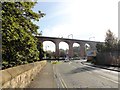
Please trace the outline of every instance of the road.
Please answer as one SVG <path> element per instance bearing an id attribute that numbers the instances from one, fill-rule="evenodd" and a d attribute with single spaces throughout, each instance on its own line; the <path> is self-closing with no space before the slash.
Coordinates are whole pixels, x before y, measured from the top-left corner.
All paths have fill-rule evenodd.
<path id="1" fill-rule="evenodd" d="M 98 68 L 85 65 L 82 64 L 78 61 L 74 62 L 76 61 L 64 62 L 62 60 L 59 64 L 55 64 L 53 65 L 54 77 L 57 84 L 57 87 L 60 88 L 118 88 L 118 84 L 119 84 L 118 81 L 118 72 L 114 71 L 107 70 Z"/>

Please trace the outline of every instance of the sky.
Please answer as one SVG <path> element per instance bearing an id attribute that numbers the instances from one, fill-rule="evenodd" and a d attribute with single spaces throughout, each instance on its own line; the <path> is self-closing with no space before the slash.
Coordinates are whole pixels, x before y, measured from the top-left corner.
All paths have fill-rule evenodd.
<path id="1" fill-rule="evenodd" d="M 59 37 L 68 38 L 68 34 L 71 39 L 73 34 L 73 40 L 74 39 L 85 40 L 100 41 L 104 41 L 106 31 L 109 29 L 114 33 L 117 38 L 118 34 L 118 3 L 120 0 L 38 0 L 38 2 L 33 9 L 33 11 L 38 12 L 39 10 L 45 13 L 46 15 L 45 17 L 41 18 L 39 22 L 33 22 L 39 26 L 39 28 L 38 32 L 41 32 L 42 30 L 42 35 L 44 36 L 55 37 Z M 44 49 L 47 48 L 53 48 L 51 43 L 50 46 L 45 46 L 48 44 L 44 44 Z M 60 45 L 60 49 L 62 47 L 67 47 L 69 46 L 63 43 Z"/>

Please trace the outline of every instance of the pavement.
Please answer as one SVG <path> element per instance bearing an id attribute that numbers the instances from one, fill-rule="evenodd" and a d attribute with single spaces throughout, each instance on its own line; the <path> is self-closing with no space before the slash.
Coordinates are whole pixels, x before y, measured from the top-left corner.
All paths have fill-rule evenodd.
<path id="1" fill-rule="evenodd" d="M 101 68 L 114 71 L 120 72 L 120 71 L 119 67 L 108 66 L 96 65 L 95 65 L 91 63 L 86 61 L 82 61 L 81 63 L 87 65 L 95 67 Z"/>
<path id="2" fill-rule="evenodd" d="M 56 82 L 55 82 L 54 78 L 53 67 L 51 63 L 49 62 L 47 62 L 47 64 L 37 75 L 31 82 L 28 86 L 27 88 L 57 88 Z"/>

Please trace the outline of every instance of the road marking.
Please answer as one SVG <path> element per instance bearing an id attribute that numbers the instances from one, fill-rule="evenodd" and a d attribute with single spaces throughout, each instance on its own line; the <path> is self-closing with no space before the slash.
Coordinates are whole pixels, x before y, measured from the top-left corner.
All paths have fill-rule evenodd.
<path id="1" fill-rule="evenodd" d="M 114 80 L 113 80 L 101 75 L 98 75 L 101 77 L 108 80 L 118 84 L 120 84 L 120 83 Z M 96 68 L 94 67 L 90 67 L 92 66 L 84 65 L 87 66 L 89 68 L 89 67 L 92 68 Z M 93 73 L 93 72 L 88 71 L 88 73 L 94 74 Z M 73 67 L 75 67 L 74 65 Z M 85 70 L 87 70 L 86 68 Z M 78 66 L 78 65 L 77 64 L 77 66 Z M 76 66 L 76 68 L 77 68 L 77 67 Z M 89 70 L 90 69 L 88 69 L 88 70 Z M 94 71 L 94 73 L 95 73 L 95 72 Z M 96 72 L 96 74 L 97 74 L 97 73 Z"/>
<path id="2" fill-rule="evenodd" d="M 60 88 L 59 84 L 58 84 L 56 79 L 57 77 L 54 66 L 53 64 L 53 71 L 55 80 L 57 84 L 57 87 Z"/>
<path id="3" fill-rule="evenodd" d="M 79 68 L 73 65 L 71 65 L 72 67 L 77 68 Z"/>
<path id="4" fill-rule="evenodd" d="M 118 84 L 120 84 L 119 82 L 113 80 L 103 76 L 99 75 L 101 77 L 108 80 Z"/>
<path id="5" fill-rule="evenodd" d="M 65 82 L 60 74 L 60 73 L 57 72 L 57 69 L 56 71 L 53 65 L 53 70 L 55 71 L 54 74 L 54 78 L 57 77 L 61 84 L 63 88 L 67 88 L 67 86 Z M 58 88 L 60 88 L 60 85 L 57 83 Z M 56 75 L 56 76 L 55 77 L 55 75 Z M 56 80 L 56 82 L 57 82 L 57 81 Z"/>
<path id="6" fill-rule="evenodd" d="M 63 88 L 64 88 L 64 86 L 60 78 L 61 77 L 58 78 Z"/>
<path id="7" fill-rule="evenodd" d="M 63 88 L 67 88 L 67 86 L 60 73 L 58 73 L 59 77 L 60 82 L 61 80 L 62 86 Z"/>
<path id="8" fill-rule="evenodd" d="M 68 63 L 71 64 L 71 62 Z"/>
<path id="9" fill-rule="evenodd" d="M 98 75 L 101 77 L 108 80 L 118 84 L 120 84 L 120 83 L 114 80 L 113 80 L 101 75 Z M 92 68 L 96 68 L 94 67 L 93 67 L 85 65 L 86 66 L 89 68 L 89 67 Z M 94 74 L 92 72 L 88 71 L 89 73 Z M 87 70 L 86 68 L 85 70 Z M 102 71 L 103 71 L 103 70 L 102 69 Z M 94 73 L 95 73 L 95 72 L 94 71 Z M 96 74 L 97 74 L 97 73 L 96 72 Z"/>
<path id="10" fill-rule="evenodd" d="M 64 88 L 67 88 L 67 86 L 65 82 L 59 72 L 59 75 L 61 79 L 61 81 L 64 86 Z"/>
<path id="11" fill-rule="evenodd" d="M 89 71 L 87 72 L 92 74 L 92 72 Z"/>

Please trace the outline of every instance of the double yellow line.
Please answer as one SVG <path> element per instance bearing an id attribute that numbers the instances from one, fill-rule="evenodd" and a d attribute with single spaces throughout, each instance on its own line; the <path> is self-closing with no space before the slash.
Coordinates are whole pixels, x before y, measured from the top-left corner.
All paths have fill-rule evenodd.
<path id="1" fill-rule="evenodd" d="M 55 69 L 53 65 L 53 70 L 55 71 L 54 74 L 56 73 L 57 77 L 59 80 L 63 88 L 67 88 L 67 86 L 65 82 L 60 74 L 61 73 L 58 73 Z"/>
<path id="2" fill-rule="evenodd" d="M 67 88 L 67 86 L 65 82 L 60 74 L 61 73 L 58 73 L 59 77 L 59 80 L 63 88 Z"/>

